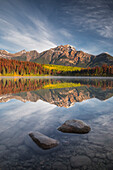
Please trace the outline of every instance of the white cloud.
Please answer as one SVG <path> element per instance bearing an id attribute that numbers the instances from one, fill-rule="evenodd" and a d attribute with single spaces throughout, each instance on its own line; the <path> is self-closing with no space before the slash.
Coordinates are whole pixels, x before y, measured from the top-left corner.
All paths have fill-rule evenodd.
<path id="1" fill-rule="evenodd" d="M 13 51 L 24 49 L 28 50 L 32 50 L 35 49 L 40 52 L 44 50 L 48 49 L 52 47 L 55 47 L 56 45 L 53 41 L 53 37 L 52 32 L 47 26 L 46 24 L 38 19 L 35 19 L 31 18 L 31 22 L 32 21 L 34 25 L 32 26 L 28 25 L 26 28 L 26 26 L 21 24 L 20 22 L 16 21 L 16 25 L 13 20 L 13 23 L 9 23 L 8 21 L 1 19 L 0 20 L 0 26 L 1 24 L 0 30 L 2 33 L 1 39 L 6 42 L 9 43 L 9 50 L 12 50 L 13 48 Z M 1 48 L 3 46 L 2 41 L 0 44 Z M 5 48 L 7 48 L 7 44 L 6 46 L 4 45 Z"/>
<path id="2" fill-rule="evenodd" d="M 99 30 L 97 30 L 100 34 L 102 36 L 108 38 L 113 38 L 113 26 L 109 25 L 107 25 L 105 26 Z"/>
<path id="3" fill-rule="evenodd" d="M 61 34 L 67 38 L 72 38 L 72 37 L 71 33 L 68 33 L 70 32 L 65 29 L 63 28 L 59 30 L 60 35 Z"/>

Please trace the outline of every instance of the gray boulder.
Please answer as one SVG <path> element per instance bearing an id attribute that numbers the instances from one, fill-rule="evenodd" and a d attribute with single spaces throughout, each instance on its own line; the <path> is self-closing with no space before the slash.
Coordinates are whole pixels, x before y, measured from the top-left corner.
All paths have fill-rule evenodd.
<path id="1" fill-rule="evenodd" d="M 88 133 L 91 129 L 87 124 L 80 120 L 67 120 L 66 122 L 59 127 L 58 128 L 59 131 L 66 133 L 77 133 L 81 134 Z"/>
<path id="2" fill-rule="evenodd" d="M 54 147 L 58 145 L 59 143 L 60 142 L 47 136 L 40 133 L 41 132 L 37 132 L 35 133 L 30 133 L 29 135 L 32 139 L 40 148 L 45 149 L 49 149 Z"/>

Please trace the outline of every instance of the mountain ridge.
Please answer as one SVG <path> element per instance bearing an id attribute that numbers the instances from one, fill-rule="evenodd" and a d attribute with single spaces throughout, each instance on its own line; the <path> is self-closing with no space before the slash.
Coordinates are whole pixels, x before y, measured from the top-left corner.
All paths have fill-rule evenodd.
<path id="1" fill-rule="evenodd" d="M 58 65 L 73 66 L 84 67 L 84 68 L 88 67 L 101 66 L 104 64 L 111 65 L 113 65 L 113 58 L 109 53 L 105 52 L 98 55 L 89 54 L 80 50 L 81 51 L 78 51 L 72 46 L 68 44 L 66 45 L 61 45 L 54 48 L 50 48 L 49 50 L 46 50 L 40 53 L 39 52 L 35 50 L 29 51 L 23 50 L 19 52 L 13 54 L 8 52 L 9 51 L 4 50 L 0 50 L 0 57 L 9 59 L 13 59 L 23 61 L 30 61 L 43 64 L 51 64 Z"/>

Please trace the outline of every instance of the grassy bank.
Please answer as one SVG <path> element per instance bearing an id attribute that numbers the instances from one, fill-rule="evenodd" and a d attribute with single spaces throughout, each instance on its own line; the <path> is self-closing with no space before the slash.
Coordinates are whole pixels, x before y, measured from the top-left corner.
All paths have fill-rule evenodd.
<path id="1" fill-rule="evenodd" d="M 78 67 L 68 66 L 56 65 L 46 64 L 42 66 L 45 68 L 51 70 L 61 71 L 65 72 L 70 71 L 79 71 L 84 68 Z"/>

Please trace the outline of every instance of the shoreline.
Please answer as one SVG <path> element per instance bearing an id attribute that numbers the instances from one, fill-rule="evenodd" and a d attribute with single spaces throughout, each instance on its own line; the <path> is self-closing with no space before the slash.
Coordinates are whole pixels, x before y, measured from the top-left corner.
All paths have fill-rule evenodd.
<path id="1" fill-rule="evenodd" d="M 105 77 L 91 76 L 92 77 L 88 76 L 0 76 L 0 79 L 7 78 L 11 78 L 16 79 L 14 78 L 18 79 L 16 78 L 20 79 L 24 78 L 22 79 L 27 78 L 31 78 L 35 79 L 33 78 L 44 79 L 50 79 L 54 78 L 58 79 L 56 78 L 61 79 L 59 78 L 64 79 L 74 79 L 72 78 L 77 79 L 113 79 L 113 77 Z"/>

